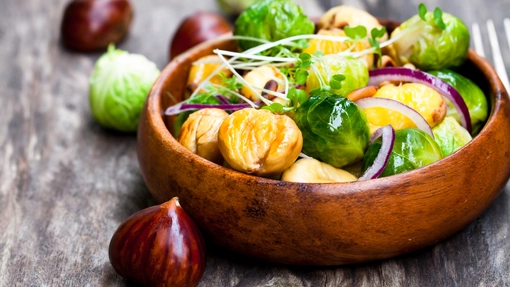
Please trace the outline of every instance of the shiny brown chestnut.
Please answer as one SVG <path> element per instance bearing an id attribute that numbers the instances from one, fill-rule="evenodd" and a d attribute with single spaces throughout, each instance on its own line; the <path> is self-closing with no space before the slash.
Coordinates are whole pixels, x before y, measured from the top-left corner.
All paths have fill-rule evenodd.
<path id="1" fill-rule="evenodd" d="M 117 43 L 124 38 L 128 31 L 133 17 L 133 10 L 129 1 L 125 0 L 74 0 L 66 7 L 61 25 L 61 35 L 64 45 L 73 50 L 85 52 L 103 49 L 107 47 L 110 43 Z"/>
<path id="2" fill-rule="evenodd" d="M 217 13 L 213 12 L 202 11 L 194 14 L 186 18 L 181 24 L 175 33 L 171 41 L 169 59 L 173 59 L 178 55 L 195 46 L 201 43 L 218 37 L 232 31 L 231 25 L 229 23 L 224 17 Z"/>
<path id="3" fill-rule="evenodd" d="M 121 224 L 112 237 L 109 248 L 109 259 L 116 272 L 124 278 L 133 280 L 148 286 L 191 287 L 197 285 L 203 274 L 205 267 L 205 245 L 202 235 L 192 220 L 185 212 L 176 197 L 160 205 L 149 207 L 134 214 Z"/>

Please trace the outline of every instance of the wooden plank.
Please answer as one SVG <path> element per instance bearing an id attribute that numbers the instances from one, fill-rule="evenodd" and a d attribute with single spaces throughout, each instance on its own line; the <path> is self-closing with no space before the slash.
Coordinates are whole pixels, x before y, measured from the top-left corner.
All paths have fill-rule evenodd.
<path id="1" fill-rule="evenodd" d="M 1 93 L 0 134 L 0 286 L 127 286 L 132 285 L 118 276 L 110 266 L 107 253 L 109 240 L 119 224 L 134 212 L 154 204 L 139 172 L 136 156 L 136 139 L 134 134 L 119 134 L 102 129 L 91 117 L 88 105 L 88 78 L 100 53 L 82 54 L 66 51 L 59 42 L 59 26 L 66 0 L 47 1 L 37 0 L 3 0 L 0 11 L 0 89 Z M 509 241 L 510 195 L 507 187 L 504 192 L 482 216 L 458 234 L 432 247 L 394 259 L 346 267 L 302 267 L 282 266 L 240 257 L 213 246 L 209 246 L 206 272 L 199 286 L 503 286 L 510 285 Z M 162 69 L 167 62 L 170 37 L 182 19 L 197 10 L 217 10 L 214 0 L 147 0 L 134 2 L 136 17 L 129 38 L 119 47 L 148 56 Z M 455 13 L 469 25 L 474 21 L 482 22 L 492 17 L 501 36 L 503 17 L 510 13 L 510 1 L 460 1 L 430 1 L 423 1 L 430 7 L 440 5 L 447 11 Z M 391 0 L 352 0 L 343 2 L 365 8 L 376 16 L 404 20 L 415 13 L 418 1 Z M 312 14 L 318 14 L 339 2 L 321 0 L 321 8 L 312 1 L 300 0 Z M 510 56 L 508 49 L 503 49 L 508 67 Z"/>

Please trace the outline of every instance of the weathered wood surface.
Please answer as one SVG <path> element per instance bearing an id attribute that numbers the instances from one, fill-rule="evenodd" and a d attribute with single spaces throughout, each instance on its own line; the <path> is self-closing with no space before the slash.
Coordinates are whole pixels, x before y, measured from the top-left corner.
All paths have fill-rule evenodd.
<path id="1" fill-rule="evenodd" d="M 154 203 L 140 175 L 136 158 L 136 135 L 115 133 L 102 129 L 91 117 L 88 105 L 88 78 L 99 54 L 80 54 L 67 51 L 59 43 L 59 26 L 66 0 L 1 0 L 0 11 L 0 192 L 0 286 L 127 286 L 132 285 L 118 276 L 109 264 L 107 250 L 109 241 L 117 226 L 131 214 Z M 508 185 L 502 194 L 483 215 L 465 229 L 445 241 L 423 250 L 394 259 L 354 266 L 319 268 L 281 266 L 239 257 L 209 245 L 206 271 L 200 286 L 510 286 L 510 194 Z M 198 9 L 217 10 L 214 0 L 145 0 L 133 2 L 136 14 L 129 38 L 119 46 L 124 49 L 145 55 L 163 68 L 167 62 L 169 41 L 180 20 Z M 502 19 L 510 14 L 510 1 L 455 0 L 449 1 L 424 1 L 430 7 L 438 6 L 461 17 L 470 26 L 473 21 L 484 23 L 489 17 L 493 19 L 502 38 Z M 376 16 L 404 20 L 415 13 L 419 1 L 393 0 L 347 0 L 342 3 L 366 9 Z M 340 2 L 299 0 L 312 16 Z M 504 46 L 505 63 L 510 67 L 510 51 Z M 489 49 L 486 45 L 486 52 L 490 58 Z"/>

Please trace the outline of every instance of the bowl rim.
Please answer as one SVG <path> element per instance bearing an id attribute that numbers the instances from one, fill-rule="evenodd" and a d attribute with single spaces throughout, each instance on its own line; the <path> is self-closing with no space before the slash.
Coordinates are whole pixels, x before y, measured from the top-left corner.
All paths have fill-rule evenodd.
<path id="1" fill-rule="evenodd" d="M 490 110 L 486 123 L 480 131 L 471 141 L 455 152 L 429 165 L 399 174 L 369 180 L 339 183 L 309 183 L 289 182 L 247 174 L 218 165 L 199 156 L 190 151 L 180 144 L 167 127 L 164 120 L 164 110 L 161 106 L 161 99 L 164 93 L 164 89 L 171 74 L 190 57 L 205 50 L 212 50 L 214 46 L 224 45 L 229 41 L 233 41 L 228 33 L 215 39 L 204 42 L 177 56 L 164 68 L 152 87 L 146 101 L 147 120 L 165 146 L 170 147 L 190 160 L 202 164 L 206 167 L 217 171 L 219 176 L 245 181 L 255 181 L 259 184 L 276 185 L 284 185 L 288 188 L 298 188 L 304 186 L 310 186 L 316 193 L 347 193 L 360 192 L 380 189 L 381 186 L 392 186 L 396 181 L 405 180 L 416 174 L 425 173 L 446 161 L 453 162 L 461 159 L 464 150 L 472 149 L 474 144 L 485 137 L 489 137 L 491 128 L 495 125 L 496 115 L 505 112 L 503 108 L 509 104 L 508 94 L 495 70 L 486 59 L 478 55 L 473 49 L 469 49 L 466 61 L 470 61 L 483 75 L 488 83 L 489 90 L 484 90 Z M 325 188 L 328 187 L 341 187 L 346 188 Z M 311 187 L 321 187 L 315 189 Z"/>

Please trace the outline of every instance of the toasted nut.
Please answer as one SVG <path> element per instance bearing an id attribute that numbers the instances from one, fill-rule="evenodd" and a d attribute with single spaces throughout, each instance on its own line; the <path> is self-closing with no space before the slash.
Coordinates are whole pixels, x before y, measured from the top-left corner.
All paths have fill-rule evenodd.
<path id="1" fill-rule="evenodd" d="M 205 80 L 211 73 L 215 71 L 218 67 L 222 65 L 221 60 L 217 55 L 209 55 L 199 59 L 199 60 L 192 64 L 188 77 L 187 84 L 188 89 L 193 92 L 198 88 L 199 84 Z M 232 76 L 232 72 L 228 68 L 224 68 L 216 75 L 210 79 L 210 83 L 217 84 L 222 84 L 222 78 L 218 75 L 222 72 L 227 78 Z"/>
<path id="2" fill-rule="evenodd" d="M 378 63 L 378 66 L 383 68 L 386 67 L 397 67 L 397 65 L 394 60 L 390 56 L 386 55 L 383 55 L 381 58 L 381 62 L 380 66 Z"/>
<path id="3" fill-rule="evenodd" d="M 413 70 L 417 70 L 417 68 L 412 63 L 408 63 L 402 66 L 405 68 L 411 69 Z"/>
<path id="4" fill-rule="evenodd" d="M 224 161 L 218 146 L 218 131 L 223 121 L 229 115 L 225 111 L 213 108 L 208 108 L 206 109 L 202 109 L 194 113 L 192 113 L 184 123 L 181 129 L 178 140 L 184 147 L 196 154 L 206 159 L 219 164 L 220 164 Z"/>
<path id="5" fill-rule="evenodd" d="M 280 81 L 283 82 L 283 78 L 278 69 L 272 66 L 260 66 L 249 72 L 243 77 L 250 85 L 258 90 L 265 87 L 268 82 L 272 80 L 278 82 L 274 79 L 282 80 Z M 253 101 L 260 101 L 257 95 L 246 85 L 241 88 L 241 94 Z M 283 85 L 278 84 L 275 91 L 283 90 Z"/>
<path id="6" fill-rule="evenodd" d="M 274 80 L 270 80 L 265 84 L 264 89 L 267 90 L 271 91 L 276 92 L 278 88 L 278 83 Z M 271 100 L 276 97 L 275 96 L 267 93 L 266 91 L 263 91 L 261 95 L 264 97 L 269 98 L 267 99 Z"/>
<path id="7" fill-rule="evenodd" d="M 378 89 L 377 87 L 373 86 L 367 86 L 353 91 L 349 93 L 346 97 L 351 101 L 353 101 L 353 102 L 363 98 L 370 97 L 371 97 L 377 93 Z"/>
<path id="8" fill-rule="evenodd" d="M 318 25 L 320 29 L 325 29 L 342 28 L 346 26 L 355 27 L 360 25 L 365 26 L 369 33 L 374 28 L 380 29 L 382 26 L 375 17 L 371 15 L 367 12 L 353 7 L 347 6 L 338 6 L 330 9 L 322 16 Z M 384 41 L 388 39 L 387 33 L 379 40 Z"/>
<path id="9" fill-rule="evenodd" d="M 226 162 L 234 169 L 245 173 L 263 176 L 270 176 L 278 174 L 286 170 L 297 159 L 302 148 L 303 140 L 301 132 L 293 120 L 285 115 L 276 115 L 267 110 L 258 110 L 250 108 L 237 111 L 228 116 L 223 123 L 220 128 L 218 136 L 219 148 Z"/>
<path id="10" fill-rule="evenodd" d="M 344 170 L 335 167 L 331 165 L 312 158 L 303 158 L 298 160 L 288 169 L 282 174 L 282 181 L 310 183 L 321 183 L 344 182 L 356 181 L 357 179 L 354 175 Z"/>

